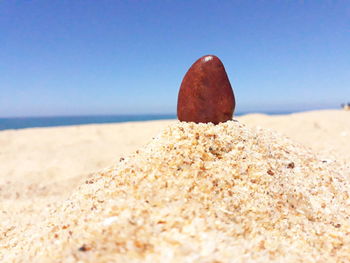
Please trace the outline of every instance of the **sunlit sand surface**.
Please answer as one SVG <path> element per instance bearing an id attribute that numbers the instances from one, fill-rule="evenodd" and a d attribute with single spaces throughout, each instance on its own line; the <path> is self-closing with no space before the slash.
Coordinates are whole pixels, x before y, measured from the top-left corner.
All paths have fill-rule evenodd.
<path id="1" fill-rule="evenodd" d="M 175 121 L 156 121 L 132 123 L 0 131 L 0 171 L 1 237 L 0 258 L 4 262 L 124 262 L 130 261 L 169 262 L 216 262 L 264 262 L 268 261 L 285 262 L 307 261 L 312 262 L 349 261 L 350 239 L 349 211 L 350 111 L 327 110 L 276 116 L 256 114 L 243 116 L 221 125 L 179 123 Z"/>

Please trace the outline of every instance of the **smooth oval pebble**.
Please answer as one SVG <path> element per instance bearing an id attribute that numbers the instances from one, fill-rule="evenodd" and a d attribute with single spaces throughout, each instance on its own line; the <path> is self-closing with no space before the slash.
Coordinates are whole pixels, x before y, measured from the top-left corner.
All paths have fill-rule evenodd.
<path id="1" fill-rule="evenodd" d="M 233 119 L 232 118 L 235 106 L 235 100 L 232 88 L 227 75 L 223 64 L 218 57 L 212 55 L 208 55 L 200 58 L 190 67 L 183 79 L 181 84 L 178 97 L 177 112 L 178 119 L 182 121 L 200 123 L 207 123 L 211 122 L 215 124 Z"/>

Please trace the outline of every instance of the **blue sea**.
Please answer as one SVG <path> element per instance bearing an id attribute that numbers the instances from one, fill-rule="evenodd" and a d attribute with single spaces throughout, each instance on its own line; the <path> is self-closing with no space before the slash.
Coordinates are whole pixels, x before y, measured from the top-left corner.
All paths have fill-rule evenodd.
<path id="1" fill-rule="evenodd" d="M 50 117 L 27 117 L 5 118 L 0 118 L 0 130 L 13 129 L 19 129 L 37 127 L 47 127 L 64 126 L 77 125 L 90 124 L 113 123 L 129 122 L 140 121 L 159 120 L 170 119 L 177 119 L 175 114 L 158 115 L 156 114 L 152 115 L 148 114 L 149 115 L 111 115 L 101 116 L 103 115 L 95 116 L 72 116 Z M 286 112 L 261 112 L 263 113 L 272 115 L 279 114 L 288 114 L 293 112 L 284 111 Z M 235 113 L 235 116 L 239 116 L 251 112 L 243 112 L 241 113 Z"/>

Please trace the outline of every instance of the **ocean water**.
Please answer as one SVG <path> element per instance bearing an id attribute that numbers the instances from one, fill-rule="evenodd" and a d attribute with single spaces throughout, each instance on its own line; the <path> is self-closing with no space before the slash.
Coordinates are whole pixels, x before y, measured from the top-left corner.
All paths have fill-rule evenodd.
<path id="1" fill-rule="evenodd" d="M 113 115 L 101 116 L 103 115 L 95 116 L 73 116 L 51 117 L 32 117 L 10 118 L 0 118 L 0 130 L 13 129 L 18 129 L 38 127 L 47 127 L 64 126 L 77 125 L 90 124 L 113 123 L 154 120 L 176 119 L 176 114 L 159 115 L 153 114 L 155 115 Z M 286 111 L 282 112 L 261 112 L 270 115 L 282 114 L 286 114 L 293 113 L 290 111 Z M 235 113 L 235 116 L 238 116 L 250 113 L 252 112 L 242 112 L 240 113 Z"/>
<path id="2" fill-rule="evenodd" d="M 50 127 L 63 126 L 78 125 L 91 124 L 114 123 L 128 122 L 143 121 L 152 120 L 175 119 L 177 115 L 168 115 L 109 115 L 105 116 L 101 115 L 93 116 L 74 116 L 40 117 L 31 117 L 9 118 L 0 118 L 0 130 L 11 129 L 18 129 L 38 127 Z"/>

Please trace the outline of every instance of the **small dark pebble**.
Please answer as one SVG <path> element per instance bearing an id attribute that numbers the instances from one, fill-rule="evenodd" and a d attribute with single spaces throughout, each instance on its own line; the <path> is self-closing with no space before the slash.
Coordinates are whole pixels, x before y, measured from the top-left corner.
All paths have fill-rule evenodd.
<path id="1" fill-rule="evenodd" d="M 287 167 L 291 169 L 293 169 L 295 166 L 294 162 L 290 162 L 292 163 L 289 163 Z"/>
<path id="2" fill-rule="evenodd" d="M 273 171 L 269 169 L 267 172 L 269 175 L 274 175 L 274 172 Z"/>
<path id="3" fill-rule="evenodd" d="M 119 161 L 121 162 L 125 160 L 122 156 Z"/>
<path id="4" fill-rule="evenodd" d="M 336 223 L 335 228 L 340 228 L 341 226 L 341 224 L 337 224 Z"/>
<path id="5" fill-rule="evenodd" d="M 85 252 L 91 250 L 91 248 L 84 244 L 85 245 L 82 245 L 79 249 L 79 251 Z"/>

